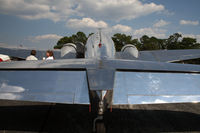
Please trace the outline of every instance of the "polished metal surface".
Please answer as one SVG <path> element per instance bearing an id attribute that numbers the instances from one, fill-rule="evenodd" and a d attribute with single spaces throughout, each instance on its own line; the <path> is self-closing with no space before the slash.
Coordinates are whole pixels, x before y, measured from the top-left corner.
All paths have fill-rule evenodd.
<path id="1" fill-rule="evenodd" d="M 85 71 L 0 71 L 0 99 L 17 100 L 29 101 L 50 102 L 60 103 L 79 104 L 89 104 L 89 98 L 87 82 L 86 73 Z"/>
<path id="2" fill-rule="evenodd" d="M 177 72 L 195 72 L 199 73 L 200 71 L 200 66 L 198 65 L 183 64 L 173 63 L 157 62 L 145 61 L 129 60 L 109 59 L 105 60 L 87 59 L 62 59 L 64 60 L 60 60 L 40 61 L 21 61 L 5 62 L 1 62 L 0 65 L 0 70 L 13 69 L 57 69 L 55 70 L 64 69 L 114 69 L 137 71 L 137 70 L 142 71 L 161 71 L 166 72 L 170 71 Z"/>
<path id="3" fill-rule="evenodd" d="M 135 57 L 125 53 L 121 52 L 117 52 L 116 54 L 116 58 L 121 59 L 130 59 L 148 61 L 166 62 L 172 62 L 176 61 L 187 60 L 191 59 L 200 58 L 200 49 L 188 49 L 186 50 L 161 50 L 145 51 L 139 51 L 139 55 L 138 58 L 135 58 Z"/>
<path id="4" fill-rule="evenodd" d="M 75 44 L 71 43 L 67 43 L 66 45 L 65 43 L 61 49 L 61 57 L 67 56 L 67 54 L 72 53 L 70 54 L 74 53 L 75 56 L 72 58 L 76 58 L 76 48 L 77 48 Z"/>
<path id="5" fill-rule="evenodd" d="M 200 72 L 200 67 L 199 65 L 183 64 L 173 63 L 157 62 L 147 61 L 129 60 L 122 60 L 117 59 L 113 60 L 106 60 L 105 59 L 104 64 L 109 67 L 114 67 L 115 69 L 129 71 L 138 71 L 136 70 L 143 71 L 160 71 L 167 72 L 171 71 L 176 72 Z"/>
<path id="6" fill-rule="evenodd" d="M 113 99 L 113 104 L 145 104 L 166 103 L 170 103 L 191 102 L 200 102 L 200 74 L 193 74 L 171 73 L 165 73 L 135 72 L 116 72 L 115 84 L 114 88 Z"/>
<path id="7" fill-rule="evenodd" d="M 100 59 L 115 58 L 115 50 L 114 43 L 111 38 L 112 37 L 109 37 L 100 31 L 101 32 L 98 32 L 90 36 L 87 41 L 86 45 L 85 54 L 85 58 Z"/>
<path id="8" fill-rule="evenodd" d="M 113 69 L 87 69 L 87 73 L 89 85 L 90 90 L 112 90 L 114 85 L 115 74 L 115 70 Z"/>
<path id="9" fill-rule="evenodd" d="M 63 59 L 61 60 L 44 60 L 36 61 L 20 61 L 4 62 L 0 62 L 0 69 L 41 69 L 39 68 L 48 69 L 48 68 L 55 69 L 60 69 L 64 68 L 68 69 L 79 68 L 86 68 L 86 64 L 88 66 L 94 65 L 94 62 L 92 60 L 86 59 Z"/>
<path id="10" fill-rule="evenodd" d="M 121 52 L 122 53 L 125 55 L 132 56 L 130 57 L 138 58 L 139 54 L 139 51 L 138 50 L 134 45 L 130 44 L 126 44 L 126 45 L 122 47 Z"/>

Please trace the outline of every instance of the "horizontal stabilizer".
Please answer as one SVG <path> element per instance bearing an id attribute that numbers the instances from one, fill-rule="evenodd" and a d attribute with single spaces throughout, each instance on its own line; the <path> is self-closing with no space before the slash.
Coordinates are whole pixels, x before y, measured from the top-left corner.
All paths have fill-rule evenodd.
<path id="1" fill-rule="evenodd" d="M 184 103 L 191 102 L 193 103 L 200 102 L 200 74 L 178 73 L 166 73 L 144 72 L 129 72 L 117 71 L 116 74 L 115 84 L 113 98 L 113 103 L 114 105 L 121 104 L 147 104 L 168 103 Z"/>
<path id="2" fill-rule="evenodd" d="M 77 104 L 89 104 L 89 97 L 86 73 L 85 71 L 30 71 L 24 71 L 26 70 L 20 71 L 11 70 L 13 71 L 0 70 L 0 99 L 13 100 L 27 101 L 46 102 L 58 103 Z"/>

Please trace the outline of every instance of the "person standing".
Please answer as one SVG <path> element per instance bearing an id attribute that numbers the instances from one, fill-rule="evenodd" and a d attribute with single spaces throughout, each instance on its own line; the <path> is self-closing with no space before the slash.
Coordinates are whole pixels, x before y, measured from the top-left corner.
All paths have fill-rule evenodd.
<path id="1" fill-rule="evenodd" d="M 47 56 L 46 60 L 54 60 L 54 56 L 53 51 L 49 50 L 46 52 L 46 58 Z"/>
<path id="2" fill-rule="evenodd" d="M 36 55 L 36 50 L 31 50 L 31 52 L 30 56 L 27 57 L 26 60 L 39 60 L 35 57 Z"/>

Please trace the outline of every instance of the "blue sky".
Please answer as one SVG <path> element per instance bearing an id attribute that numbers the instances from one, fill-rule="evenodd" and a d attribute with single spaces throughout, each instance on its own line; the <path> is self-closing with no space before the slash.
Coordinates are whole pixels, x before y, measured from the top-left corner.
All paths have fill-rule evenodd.
<path id="1" fill-rule="evenodd" d="M 133 38 L 138 38 L 145 34 L 151 36 L 155 36 L 159 38 L 168 38 L 169 35 L 178 32 L 185 36 L 197 38 L 198 42 L 200 42 L 200 16 L 199 14 L 200 10 L 199 6 L 200 2 L 199 0 L 16 0 L 0 0 L 0 43 L 11 45 L 22 45 L 26 47 L 41 49 L 51 49 L 61 37 L 70 35 L 78 31 L 82 31 L 86 33 L 95 32 L 99 28 L 104 28 L 110 35 L 119 32 L 128 34 L 133 36 Z"/>

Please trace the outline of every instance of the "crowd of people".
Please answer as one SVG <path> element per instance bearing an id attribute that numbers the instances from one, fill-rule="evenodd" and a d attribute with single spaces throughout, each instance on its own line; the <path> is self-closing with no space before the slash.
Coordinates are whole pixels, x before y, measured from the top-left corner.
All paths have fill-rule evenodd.
<path id="1" fill-rule="evenodd" d="M 43 57 L 43 60 L 54 60 L 55 59 L 54 54 L 52 50 L 47 50 L 46 53 L 46 57 Z M 27 57 L 26 58 L 27 61 L 30 60 L 28 61 L 33 60 L 38 60 L 38 58 L 36 56 L 37 53 L 36 50 L 31 50 L 30 55 Z M 0 54 L 0 62 L 12 61 L 11 60 L 11 59 L 8 55 Z"/>

